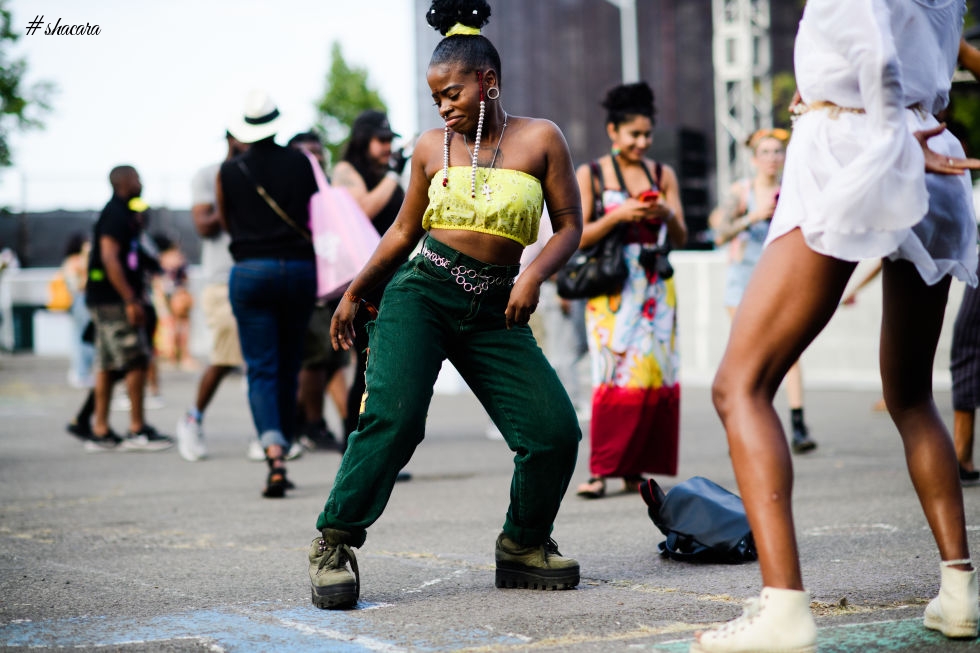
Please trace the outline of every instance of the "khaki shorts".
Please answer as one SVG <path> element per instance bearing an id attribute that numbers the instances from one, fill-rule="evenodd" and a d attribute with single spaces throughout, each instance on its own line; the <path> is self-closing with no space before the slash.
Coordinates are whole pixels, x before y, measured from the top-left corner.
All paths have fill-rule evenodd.
<path id="1" fill-rule="evenodd" d="M 351 355 L 349 351 L 334 350 L 330 341 L 330 325 L 333 313 L 337 304 L 332 302 L 324 306 L 316 305 L 311 316 L 304 341 L 302 368 L 307 369 L 323 369 L 327 372 L 328 376 L 348 365 Z"/>
<path id="2" fill-rule="evenodd" d="M 212 284 L 204 287 L 201 296 L 201 303 L 207 326 L 211 333 L 212 341 L 209 363 L 214 366 L 233 367 L 244 367 L 244 362 L 240 347 L 237 325 L 229 299 L 228 284 Z"/>
<path id="3" fill-rule="evenodd" d="M 146 368 L 152 352 L 144 329 L 135 327 L 128 322 L 124 304 L 90 305 L 90 313 L 95 329 L 95 344 L 97 367 L 102 370 L 125 371 L 133 369 Z"/>

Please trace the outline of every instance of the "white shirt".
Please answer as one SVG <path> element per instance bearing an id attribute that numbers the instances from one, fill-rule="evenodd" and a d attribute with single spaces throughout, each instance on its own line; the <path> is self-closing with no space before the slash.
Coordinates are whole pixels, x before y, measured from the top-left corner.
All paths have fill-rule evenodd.
<path id="1" fill-rule="evenodd" d="M 809 0 L 800 24 L 795 47 L 796 83 L 805 104 L 825 102 L 862 112 L 811 110 L 797 120 L 788 150 L 780 196 L 767 243 L 799 226 L 810 248 L 824 255 L 851 261 L 885 256 L 910 260 L 930 285 L 949 273 L 976 285 L 976 235 L 968 175 L 952 176 L 925 174 L 923 153 L 912 132 L 938 125 L 932 114 L 947 106 L 966 7 L 963 0 Z M 931 149 L 948 156 L 963 157 L 963 151 L 956 138 L 947 132 L 930 140 Z"/>

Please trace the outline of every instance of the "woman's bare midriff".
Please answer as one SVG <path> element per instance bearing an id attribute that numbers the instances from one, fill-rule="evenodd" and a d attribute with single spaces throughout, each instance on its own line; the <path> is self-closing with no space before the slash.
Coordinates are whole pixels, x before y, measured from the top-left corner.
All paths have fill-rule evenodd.
<path id="1" fill-rule="evenodd" d="M 519 265 L 524 247 L 517 242 L 504 237 L 474 231 L 451 229 L 440 229 L 432 228 L 429 233 L 430 237 L 470 257 L 491 265 Z"/>

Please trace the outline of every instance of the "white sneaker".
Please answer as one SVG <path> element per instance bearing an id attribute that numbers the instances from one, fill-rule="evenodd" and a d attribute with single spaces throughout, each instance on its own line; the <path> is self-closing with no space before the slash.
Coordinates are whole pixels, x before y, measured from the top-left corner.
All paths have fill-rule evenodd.
<path id="1" fill-rule="evenodd" d="M 941 568 L 941 588 L 938 596 L 930 601 L 925 611 L 924 627 L 939 631 L 948 638 L 976 638 L 978 633 L 978 621 L 980 621 L 980 608 L 978 608 L 978 586 L 976 570 L 967 571 L 959 570 L 945 564 Z"/>
<path id="2" fill-rule="evenodd" d="M 302 456 L 305 450 L 302 444 L 298 441 L 294 441 L 290 446 L 287 452 L 286 457 L 287 460 L 293 460 L 298 458 Z"/>
<path id="3" fill-rule="evenodd" d="M 178 451 L 182 458 L 188 461 L 198 461 L 206 457 L 207 453 L 202 426 L 190 414 L 186 414 L 177 422 L 176 429 Z"/>
<path id="4" fill-rule="evenodd" d="M 257 439 L 253 439 L 248 446 L 246 453 L 246 458 L 251 461 L 256 462 L 264 462 L 266 459 L 266 455 L 264 450 L 260 443 Z"/>
<path id="5" fill-rule="evenodd" d="M 816 649 L 817 629 L 809 608 L 809 593 L 802 591 L 764 587 L 760 597 L 747 600 L 742 617 L 700 634 L 691 645 L 689 653 L 814 653 Z"/>

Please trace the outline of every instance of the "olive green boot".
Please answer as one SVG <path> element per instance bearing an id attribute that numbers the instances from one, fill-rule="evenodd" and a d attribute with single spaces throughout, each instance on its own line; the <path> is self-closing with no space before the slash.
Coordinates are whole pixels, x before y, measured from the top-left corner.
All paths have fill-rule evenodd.
<path id="1" fill-rule="evenodd" d="M 502 533 L 497 537 L 495 554 L 496 562 L 496 576 L 495 583 L 497 588 L 520 588 L 550 590 L 572 589 L 580 582 L 580 569 L 577 561 L 561 556 L 556 543 L 551 539 L 541 545 L 531 546 L 520 545 Z"/>
<path id="2" fill-rule="evenodd" d="M 346 532 L 333 529 L 322 529 L 320 537 L 314 538 L 311 544 L 309 554 L 309 573 L 311 581 L 311 595 L 312 603 L 321 609 L 344 609 L 354 607 L 359 599 L 359 573 L 356 558 L 346 541 L 349 536 Z M 349 561 L 353 573 L 346 568 Z"/>

